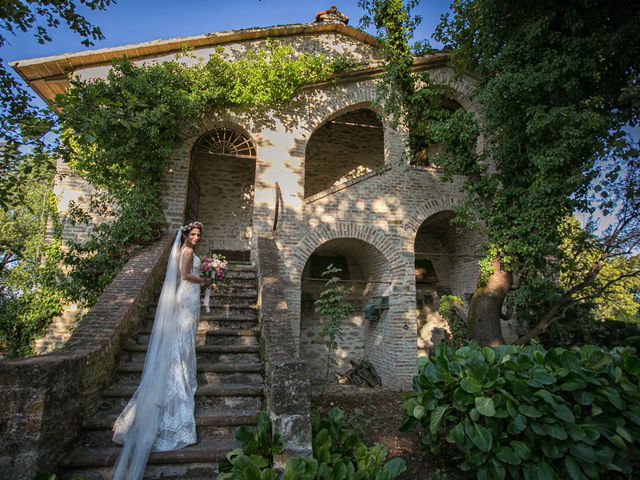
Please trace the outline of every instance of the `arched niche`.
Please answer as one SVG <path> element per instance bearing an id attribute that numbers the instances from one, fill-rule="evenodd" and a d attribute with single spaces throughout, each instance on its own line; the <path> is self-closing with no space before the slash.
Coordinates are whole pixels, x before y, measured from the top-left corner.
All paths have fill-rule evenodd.
<path id="1" fill-rule="evenodd" d="M 185 216 L 187 220 L 199 219 L 205 226 L 201 244 L 206 253 L 213 251 L 224 253 L 230 260 L 248 260 L 251 244 L 255 178 L 256 170 L 256 146 L 250 135 L 237 125 L 225 124 L 206 132 L 195 142 L 191 150 L 191 157 L 186 211 Z"/>
<path id="2" fill-rule="evenodd" d="M 330 188 L 372 171 L 384 165 L 384 130 L 383 125 L 375 112 L 369 108 L 361 107 L 356 109 L 349 109 L 331 117 L 314 131 L 307 142 L 305 156 L 304 196 L 307 198 Z"/>
<path id="3" fill-rule="evenodd" d="M 328 385 L 335 384 L 337 380 L 336 373 L 345 373 L 351 366 L 349 361 L 359 361 L 363 359 L 370 361 L 383 377 L 383 366 L 393 362 L 393 349 L 385 341 L 385 325 L 389 320 L 387 311 L 381 310 L 376 319 L 371 318 L 374 311 L 371 307 L 379 304 L 384 296 L 388 299 L 391 293 L 392 275 L 389 263 L 382 252 L 368 242 L 353 238 L 336 238 L 319 245 L 308 258 L 304 267 L 301 280 L 300 341 L 300 358 L 309 362 L 312 384 L 320 384 L 324 382 L 327 364 L 327 347 L 318 331 L 325 321 L 315 310 L 316 302 L 327 287 L 325 284 L 328 277 L 321 275 L 329 264 L 339 267 L 342 271 L 337 275 L 345 291 L 345 297 L 353 307 L 353 313 L 342 321 L 342 332 L 335 354 L 335 363 L 330 366 Z"/>
<path id="4" fill-rule="evenodd" d="M 448 335 L 448 327 L 445 320 L 438 313 L 440 298 L 445 295 L 456 295 L 467 302 L 477 282 L 477 266 L 480 237 L 477 232 L 452 223 L 454 211 L 444 210 L 429 216 L 417 230 L 414 247 L 415 263 L 417 334 L 417 348 L 419 356 L 428 355 L 430 351 Z"/>

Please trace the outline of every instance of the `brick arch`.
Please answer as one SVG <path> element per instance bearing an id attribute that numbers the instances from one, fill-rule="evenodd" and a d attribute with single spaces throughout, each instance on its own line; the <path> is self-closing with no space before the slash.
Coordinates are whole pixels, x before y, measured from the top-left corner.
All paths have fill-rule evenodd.
<path id="1" fill-rule="evenodd" d="M 386 237 L 383 231 L 375 227 L 348 222 L 342 222 L 334 225 L 322 225 L 316 228 L 302 239 L 294 249 L 296 261 L 291 270 L 291 280 L 294 285 L 299 285 L 304 267 L 312 253 L 323 244 L 331 240 L 340 239 L 356 239 L 364 242 L 376 248 L 383 256 L 388 263 L 390 270 L 392 283 L 397 282 L 405 273 L 399 250 Z"/>
<path id="2" fill-rule="evenodd" d="M 480 111 L 480 106 L 474 96 L 474 90 L 478 81 L 469 75 L 464 74 L 461 76 L 457 75 L 452 69 L 448 67 L 428 71 L 430 83 L 446 88 L 447 94 L 450 98 L 460 104 L 466 110 L 477 116 Z M 426 88 L 427 84 L 423 83 L 418 85 L 421 88 Z"/>
<path id="3" fill-rule="evenodd" d="M 404 228 L 406 233 L 405 242 L 405 251 L 414 252 L 414 244 L 418 231 L 423 223 L 432 216 L 438 213 L 448 211 L 452 211 L 457 207 L 463 203 L 463 199 L 454 197 L 448 197 L 450 198 L 436 199 L 431 200 L 417 208 L 407 215 L 404 224 Z"/>
<path id="4" fill-rule="evenodd" d="M 253 141 L 259 158 L 260 144 L 250 130 L 251 121 L 247 115 L 239 115 L 228 111 L 223 113 L 214 115 L 207 121 L 199 125 L 193 124 L 185 126 L 184 131 L 189 132 L 189 134 L 178 147 L 173 150 L 167 162 L 161 181 L 161 202 L 164 219 L 169 230 L 176 228 L 183 223 L 187 202 L 187 195 L 189 180 L 189 173 L 192 161 L 191 154 L 194 145 L 206 132 L 222 127 L 232 128 L 241 132 Z"/>
<path id="5" fill-rule="evenodd" d="M 337 88 L 331 92 L 331 96 L 326 102 L 315 104 L 313 117 L 310 118 L 306 129 L 309 133 L 308 138 L 320 127 L 330 120 L 340 115 L 362 108 L 367 108 L 372 110 L 379 114 L 383 113 L 381 108 L 376 106 L 375 96 L 376 88 L 374 85 L 361 85 L 357 83 L 350 84 L 342 89 Z"/>
<path id="6" fill-rule="evenodd" d="M 212 120 L 199 127 L 198 129 L 183 142 L 179 149 L 190 153 L 198 140 L 209 131 L 215 130 L 221 128 L 227 128 L 235 130 L 253 141 L 256 151 L 257 156 L 259 145 L 254 136 L 245 125 L 245 119 L 227 112 L 222 118 Z"/>

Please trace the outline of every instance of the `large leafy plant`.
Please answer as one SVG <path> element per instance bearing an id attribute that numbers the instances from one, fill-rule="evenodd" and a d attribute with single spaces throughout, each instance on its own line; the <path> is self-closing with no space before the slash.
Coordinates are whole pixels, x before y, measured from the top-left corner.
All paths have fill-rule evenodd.
<path id="1" fill-rule="evenodd" d="M 312 423 L 313 431 L 313 458 L 294 457 L 287 462 L 284 471 L 284 480 L 392 480 L 402 473 L 406 467 L 405 461 L 399 457 L 385 462 L 388 452 L 384 446 L 380 444 L 370 447 L 363 443 L 363 433 L 359 428 L 351 423 L 340 409 L 334 408 L 324 418 L 314 418 Z M 236 433 L 236 438 L 240 444 L 240 448 L 229 452 L 219 466 L 221 474 L 217 477 L 222 480 L 275 480 L 280 478 L 279 472 L 273 468 L 273 456 L 283 452 L 283 447 L 278 433 L 272 435 L 267 413 L 263 412 L 259 417 L 258 426 L 253 430 L 241 426 Z"/>
<path id="2" fill-rule="evenodd" d="M 405 431 L 422 425 L 421 446 L 435 452 L 439 450 L 443 440 L 456 446 L 463 460 L 459 466 L 464 470 L 474 470 L 479 479 L 577 479 L 600 478 L 608 472 L 631 473 L 630 460 L 639 454 L 637 440 L 640 436 L 640 360 L 633 349 L 619 347 L 609 351 L 592 346 L 569 350 L 562 348 L 547 350 L 538 345 L 524 347 L 506 346 L 491 348 L 470 344 L 455 351 L 446 345 L 440 345 L 432 357 L 419 359 L 419 372 L 413 381 L 413 391 L 404 402 L 406 417 L 401 429 Z"/>

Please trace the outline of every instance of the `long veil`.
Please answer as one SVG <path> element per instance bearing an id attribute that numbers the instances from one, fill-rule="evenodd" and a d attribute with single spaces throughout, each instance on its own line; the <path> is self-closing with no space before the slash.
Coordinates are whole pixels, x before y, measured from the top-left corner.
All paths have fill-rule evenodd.
<path id="1" fill-rule="evenodd" d="M 170 354 L 176 334 L 176 324 L 174 320 L 176 309 L 176 295 L 180 280 L 179 271 L 179 258 L 181 243 L 181 232 L 179 229 L 173 244 L 168 263 L 163 286 L 159 299 L 141 380 L 135 393 L 115 423 L 113 441 L 123 444 L 111 477 L 115 480 L 137 480 L 143 477 L 147 461 L 158 432 L 167 375 L 169 368 Z"/>

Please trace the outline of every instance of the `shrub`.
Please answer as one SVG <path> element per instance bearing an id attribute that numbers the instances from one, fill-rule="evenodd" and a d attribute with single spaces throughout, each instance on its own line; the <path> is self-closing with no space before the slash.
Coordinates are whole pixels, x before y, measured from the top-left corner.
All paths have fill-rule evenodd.
<path id="1" fill-rule="evenodd" d="M 340 409 L 334 408 L 323 418 L 314 418 L 312 423 L 313 431 L 313 458 L 294 457 L 285 465 L 284 480 L 393 480 L 407 468 L 405 462 L 401 457 L 385 462 L 388 452 L 384 446 L 380 444 L 369 447 L 363 443 L 363 435 L 361 430 L 351 424 Z M 272 455 L 282 453 L 282 444 L 277 433 L 272 437 L 267 414 L 263 412 L 260 416 L 257 428 L 253 431 L 245 427 L 240 427 L 236 432 L 236 438 L 242 447 L 229 452 L 220 464 L 219 480 L 278 480 L 280 474 L 273 466 Z"/>
<path id="2" fill-rule="evenodd" d="M 568 479 L 600 478 L 607 471 L 631 473 L 629 460 L 638 454 L 637 440 L 640 436 L 640 360 L 633 349 L 618 347 L 609 351 L 593 346 L 584 346 L 578 349 L 555 348 L 547 351 L 540 345 L 517 347 L 508 345 L 491 348 L 470 344 L 455 351 L 446 345 L 439 345 L 433 357 L 418 359 L 418 375 L 413 378 L 413 391 L 404 402 L 406 417 L 400 430 L 407 431 L 419 425 L 423 427 L 421 442 L 423 448 L 437 452 L 443 440 L 457 446 L 463 459 L 460 466 L 463 470 L 475 470 L 478 479 Z"/>

